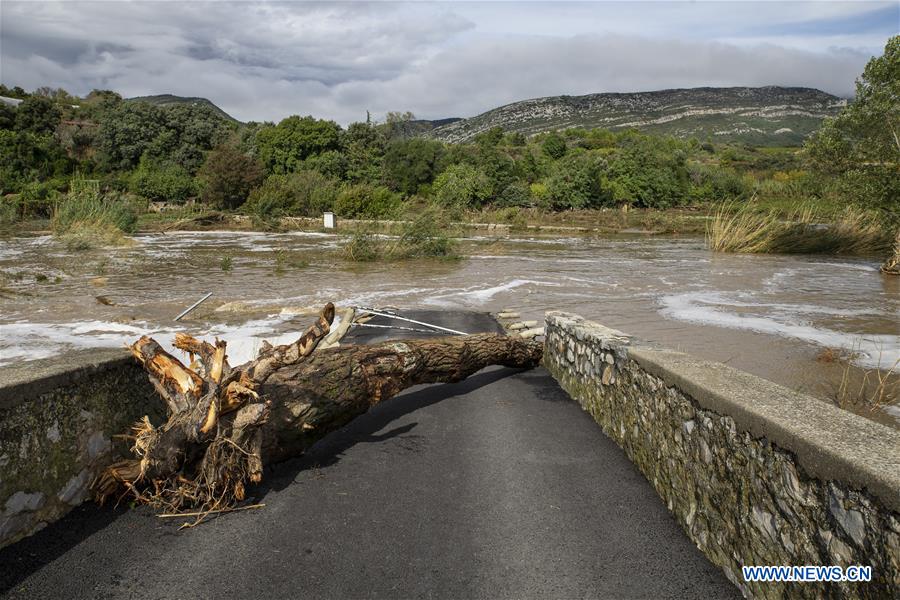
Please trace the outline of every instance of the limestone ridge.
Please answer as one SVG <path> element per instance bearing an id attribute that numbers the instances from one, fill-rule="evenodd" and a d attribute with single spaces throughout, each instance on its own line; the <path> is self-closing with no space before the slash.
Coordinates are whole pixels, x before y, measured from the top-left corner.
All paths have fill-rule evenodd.
<path id="1" fill-rule="evenodd" d="M 528 135 L 570 128 L 602 128 L 616 130 L 635 128 L 650 133 L 666 134 L 685 138 L 696 137 L 702 141 L 745 142 L 762 145 L 798 145 L 818 127 L 824 118 L 834 116 L 848 103 L 845 99 L 811 88 L 769 86 L 765 87 L 696 88 L 627 93 L 607 93 L 578 96 L 555 96 L 520 101 L 490 110 L 477 116 L 437 127 L 427 135 L 449 142 L 468 141 L 478 134 L 496 126 Z"/>
<path id="2" fill-rule="evenodd" d="M 209 107 L 219 116 L 229 121 L 238 121 L 211 101 L 205 98 L 197 97 L 185 97 L 168 94 L 155 95 L 130 98 L 125 100 L 129 102 L 142 102 L 156 105 L 162 107 L 180 104 L 185 104 Z"/>

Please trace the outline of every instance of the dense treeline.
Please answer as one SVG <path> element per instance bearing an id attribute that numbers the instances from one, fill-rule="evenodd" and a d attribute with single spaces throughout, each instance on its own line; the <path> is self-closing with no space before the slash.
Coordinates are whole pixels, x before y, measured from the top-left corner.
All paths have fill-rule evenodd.
<path id="1" fill-rule="evenodd" d="M 452 211 L 497 207 L 535 207 L 551 211 L 628 206 L 658 208 L 754 199 L 766 203 L 849 199 L 865 207 L 879 209 L 887 219 L 897 219 L 898 177 L 898 95 L 900 38 L 892 38 L 882 58 L 873 59 L 860 81 L 857 98 L 841 117 L 828 123 L 803 149 L 761 149 L 647 135 L 638 132 L 572 129 L 529 137 L 492 128 L 469 143 L 451 144 L 409 135 L 412 114 L 390 114 L 382 124 L 367 120 L 342 128 L 336 122 L 295 115 L 276 123 L 234 123 L 207 106 L 186 104 L 163 106 L 124 100 L 114 92 L 98 90 L 81 99 L 60 90 L 42 89 L 32 93 L 0 86 L 0 95 L 24 99 L 17 107 L 0 105 L 0 192 L 19 215 L 48 216 L 57 194 L 67 191 L 72 176 L 100 181 L 100 189 L 143 201 L 182 203 L 193 199 L 219 209 L 236 209 L 264 218 L 292 215 L 315 216 L 330 208 L 345 217 L 390 217 L 400 214 L 407 201 L 427 202 Z"/>

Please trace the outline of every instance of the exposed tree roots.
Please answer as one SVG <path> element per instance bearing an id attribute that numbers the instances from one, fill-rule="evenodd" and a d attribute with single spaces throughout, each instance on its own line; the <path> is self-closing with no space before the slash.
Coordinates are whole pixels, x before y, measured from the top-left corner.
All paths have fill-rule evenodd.
<path id="1" fill-rule="evenodd" d="M 154 340 L 144 336 L 131 346 L 132 354 L 142 363 L 168 408 L 168 421 L 156 428 L 146 417 L 132 427 L 133 457 L 110 465 L 91 484 L 99 501 L 128 498 L 175 513 L 190 511 L 200 523 L 207 515 L 228 511 L 247 497 L 247 486 L 262 481 L 264 461 L 275 461 L 302 454 L 313 442 L 406 388 L 421 383 L 458 381 L 491 364 L 522 368 L 534 367 L 541 361 L 541 343 L 493 334 L 390 342 L 369 346 L 350 346 L 313 351 L 329 332 L 336 311 L 330 302 L 316 321 L 295 343 L 274 347 L 266 343 L 255 360 L 237 368 L 228 365 L 224 340 L 211 344 L 179 332 L 173 344 L 190 355 L 190 367 L 168 353 Z"/>

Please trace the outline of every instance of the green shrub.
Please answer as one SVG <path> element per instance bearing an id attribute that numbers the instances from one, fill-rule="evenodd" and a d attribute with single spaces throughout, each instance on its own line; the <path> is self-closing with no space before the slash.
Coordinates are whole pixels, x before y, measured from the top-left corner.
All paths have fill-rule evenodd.
<path id="1" fill-rule="evenodd" d="M 542 182 L 534 182 L 529 185 L 529 191 L 530 195 L 533 200 L 535 205 L 542 208 L 548 208 L 550 204 L 549 192 L 546 183 Z"/>
<path id="2" fill-rule="evenodd" d="M 99 190 L 99 181 L 76 178 L 71 182 L 70 191 L 57 205 L 53 215 L 52 226 L 54 236 L 63 240 L 71 249 L 86 249 L 94 246 L 121 245 L 129 243 L 124 234 L 134 232 L 138 219 L 131 205 L 120 198 L 101 194 Z"/>
<path id="3" fill-rule="evenodd" d="M 742 177 L 732 169 L 728 168 L 710 167 L 695 165 L 689 171 L 691 186 L 690 194 L 693 201 L 700 202 L 713 202 L 734 201 L 746 198 L 749 192 L 749 188 Z"/>
<path id="4" fill-rule="evenodd" d="M 4 197 L 6 198 L 0 198 L 0 228 L 7 227 L 16 223 L 19 221 L 19 215 L 18 204 L 15 198 Z"/>
<path id="5" fill-rule="evenodd" d="M 21 191 L 16 197 L 19 215 L 24 218 L 48 218 L 52 216 L 54 207 L 60 195 L 58 187 L 64 184 L 60 181 L 51 181 L 47 182 L 33 182 L 23 185 Z"/>
<path id="6" fill-rule="evenodd" d="M 264 219 L 279 218 L 285 216 L 320 216 L 322 212 L 332 209 L 339 190 L 336 182 L 315 171 L 300 171 L 292 174 L 268 176 L 261 187 L 252 190 L 244 208 L 248 213 Z"/>
<path id="7" fill-rule="evenodd" d="M 547 155 L 556 160 L 561 158 L 567 153 L 567 146 L 564 138 L 554 131 L 545 136 L 541 144 L 542 149 Z"/>
<path id="8" fill-rule="evenodd" d="M 447 207 L 459 206 L 464 207 L 477 207 L 481 205 L 491 197 L 492 191 L 491 183 L 487 176 L 480 170 L 468 164 L 457 164 L 449 167 L 436 178 L 432 187 L 432 191 L 434 198 L 438 204 Z"/>
<path id="9" fill-rule="evenodd" d="M 171 164 L 161 164 L 146 160 L 142 160 L 140 165 L 131 178 L 129 188 L 132 193 L 152 201 L 162 201 L 182 204 L 190 197 L 196 193 L 196 186 L 193 178 L 182 167 Z"/>
<path id="10" fill-rule="evenodd" d="M 364 262 L 379 260 L 389 261 L 406 259 L 435 258 L 449 259 L 458 258 L 455 243 L 445 234 L 450 222 L 443 212 L 433 209 L 429 209 L 422 212 L 415 220 L 404 225 L 396 239 L 378 235 L 370 228 L 361 227 L 344 247 L 343 254 L 349 260 Z"/>
<path id="11" fill-rule="evenodd" d="M 515 181 L 507 186 L 498 197 L 496 203 L 502 207 L 526 207 L 532 205 L 532 200 L 530 190 L 526 183 L 519 181 Z"/>
<path id="12" fill-rule="evenodd" d="M 401 196 L 382 186 L 375 186 L 367 184 L 344 186 L 338 194 L 334 204 L 334 211 L 340 216 L 346 218 L 361 218 L 388 219 L 396 217 L 402 205 Z"/>

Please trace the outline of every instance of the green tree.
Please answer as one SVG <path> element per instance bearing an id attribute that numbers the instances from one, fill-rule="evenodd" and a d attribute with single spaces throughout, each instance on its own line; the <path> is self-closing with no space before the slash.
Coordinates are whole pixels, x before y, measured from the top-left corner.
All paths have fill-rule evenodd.
<path id="1" fill-rule="evenodd" d="M 206 152 L 223 143 L 231 132 L 232 124 L 207 105 L 183 104 L 175 104 L 163 107 L 165 122 L 165 129 L 160 136 L 156 138 L 149 149 L 150 154 L 155 158 L 176 163 L 193 175 L 204 163 Z"/>
<path id="2" fill-rule="evenodd" d="M 83 106 L 89 106 L 101 110 L 109 110 L 115 107 L 123 101 L 122 96 L 114 91 L 108 90 L 102 90 L 94 89 L 87 95 L 82 103 Z"/>
<path id="3" fill-rule="evenodd" d="M 4 103 L 0 103 L 0 129 L 10 130 L 15 128 L 16 110 L 15 108 Z"/>
<path id="4" fill-rule="evenodd" d="M 476 207 L 481 205 L 491 197 L 492 193 L 491 182 L 484 172 L 468 164 L 457 164 L 449 167 L 436 178 L 432 190 L 434 197 L 438 203 L 446 207 Z"/>
<path id="5" fill-rule="evenodd" d="M 440 171 L 444 154 L 444 146 L 440 142 L 419 138 L 393 140 L 386 149 L 383 168 L 385 181 L 391 189 L 411 195 L 417 193 L 420 186 L 431 183 Z"/>
<path id="6" fill-rule="evenodd" d="M 96 143 L 101 156 L 101 163 L 108 169 L 128 170 L 136 166 L 155 140 L 161 136 L 166 128 L 166 117 L 162 109 L 151 104 L 140 102 L 126 102 L 115 106 L 101 123 L 98 129 Z M 156 153 L 161 152 L 158 143 Z"/>
<path id="7" fill-rule="evenodd" d="M 8 97 L 18 99 L 26 99 L 29 95 L 24 89 L 19 86 L 15 86 L 12 88 L 8 88 L 7 86 L 0 84 L 0 96 Z"/>
<path id="8" fill-rule="evenodd" d="M 290 173 L 301 169 L 304 160 L 322 153 L 340 148 L 341 127 L 332 121 L 315 119 L 311 116 L 302 117 L 294 115 L 283 120 L 276 126 L 264 128 L 257 134 L 257 145 L 260 159 L 271 173 L 282 174 Z"/>
<path id="9" fill-rule="evenodd" d="M 623 139 L 621 148 L 607 159 L 607 167 L 602 178 L 602 186 L 605 192 L 604 196 L 616 204 L 631 204 L 651 208 L 666 208 L 682 204 L 688 197 L 689 185 L 684 153 L 676 148 L 665 146 L 661 139 L 635 134 Z"/>
<path id="10" fill-rule="evenodd" d="M 335 179 L 344 179 L 347 171 L 348 165 L 346 156 L 342 153 L 336 150 L 331 150 L 309 157 L 300 164 L 302 170 L 314 170 L 319 172 L 328 177 Z"/>
<path id="11" fill-rule="evenodd" d="M 56 103 L 48 97 L 32 95 L 26 99 L 16 107 L 15 128 L 20 131 L 24 131 L 40 135 L 52 134 L 59 124 L 62 114 Z"/>
<path id="12" fill-rule="evenodd" d="M 72 173 L 72 163 L 50 135 L 38 135 L 29 131 L 0 130 L 0 194 L 20 192 L 28 183 L 46 181 L 52 178 L 56 178 Z"/>
<path id="13" fill-rule="evenodd" d="M 191 174 L 195 173 L 205 160 L 205 153 L 224 141 L 231 132 L 232 125 L 208 106 L 183 104 L 161 107 L 145 102 L 112 102 L 109 109 L 102 113 L 101 123 L 96 135 L 96 142 L 103 166 L 109 169 L 127 170 L 136 166 L 142 157 L 146 156 L 153 161 L 177 164 Z"/>
<path id="14" fill-rule="evenodd" d="M 222 144 L 208 153 L 206 161 L 197 176 L 203 185 L 201 197 L 205 203 L 221 208 L 231 209 L 236 208 L 244 203 L 253 189 L 262 183 L 264 176 L 262 165 L 254 158 L 247 155 L 234 146 Z"/>
<path id="15" fill-rule="evenodd" d="M 505 136 L 505 143 L 510 146 L 525 146 L 527 142 L 526 136 L 520 132 L 511 132 Z"/>
<path id="16" fill-rule="evenodd" d="M 474 141 L 477 146 L 495 147 L 503 140 L 504 134 L 503 128 L 499 126 L 495 126 L 475 136 Z"/>
<path id="17" fill-rule="evenodd" d="M 345 178 L 352 183 L 370 182 L 369 183 L 382 181 L 382 165 L 385 148 L 385 138 L 376 126 L 369 122 L 357 122 L 349 125 L 342 139 L 342 151 L 346 160 Z"/>
<path id="18" fill-rule="evenodd" d="M 887 41 L 883 56 L 870 59 L 856 85 L 856 98 L 836 118 L 827 120 L 824 125 L 806 144 L 805 151 L 818 171 L 838 176 L 843 191 L 853 200 L 866 206 L 881 209 L 888 218 L 895 221 L 900 220 L 900 36 L 894 36 Z"/>
<path id="19" fill-rule="evenodd" d="M 550 203 L 550 207 L 556 210 L 592 208 L 604 203 L 603 191 L 600 184 L 602 168 L 602 160 L 590 153 L 583 151 L 574 151 L 555 163 L 552 171 L 546 182 L 546 196 Z"/>
<path id="20" fill-rule="evenodd" d="M 547 155 L 556 160 L 561 158 L 567 153 L 567 146 L 564 138 L 556 132 L 551 132 L 546 135 L 541 143 L 541 146 L 543 150 Z"/>
<path id="21" fill-rule="evenodd" d="M 497 197 L 497 205 L 504 207 L 526 207 L 532 205 L 532 200 L 529 186 L 525 183 L 520 181 L 514 181 L 507 186 Z"/>

